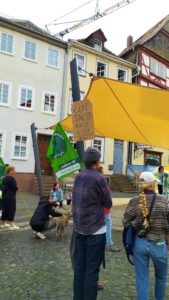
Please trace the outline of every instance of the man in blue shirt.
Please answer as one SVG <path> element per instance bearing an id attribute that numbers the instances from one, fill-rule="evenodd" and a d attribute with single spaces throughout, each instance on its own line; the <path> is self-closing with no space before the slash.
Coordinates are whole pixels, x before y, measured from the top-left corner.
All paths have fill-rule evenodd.
<path id="1" fill-rule="evenodd" d="M 73 190 L 72 207 L 73 218 L 75 230 L 75 244 L 74 267 L 74 300 L 95 300 L 97 297 L 97 284 L 99 277 L 100 266 L 104 259 L 104 255 L 106 240 L 106 229 L 104 213 L 104 207 L 110 209 L 112 205 L 112 201 L 108 185 L 104 175 L 97 171 L 100 163 L 101 154 L 96 148 L 89 147 L 85 153 L 85 159 L 84 161 L 86 168 L 79 173 L 76 177 Z"/>

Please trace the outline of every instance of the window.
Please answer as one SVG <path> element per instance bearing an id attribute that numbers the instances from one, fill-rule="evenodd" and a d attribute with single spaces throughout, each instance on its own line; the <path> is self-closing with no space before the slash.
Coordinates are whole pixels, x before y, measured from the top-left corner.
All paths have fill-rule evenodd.
<path id="1" fill-rule="evenodd" d="M 100 161 L 103 162 L 104 160 L 104 138 L 99 137 L 95 137 L 95 138 L 92 142 L 92 146 L 99 150 L 101 153 L 101 157 Z"/>
<path id="2" fill-rule="evenodd" d="M 166 66 L 163 64 L 152 58 L 151 57 L 150 66 L 150 71 L 156 75 L 162 78 L 166 79 Z"/>
<path id="3" fill-rule="evenodd" d="M 53 49 L 48 49 L 48 65 L 50 66 L 57 67 L 58 65 L 58 51 L 57 51 Z"/>
<path id="4" fill-rule="evenodd" d="M 33 90 L 32 88 L 24 87 L 20 87 L 20 91 L 19 104 L 19 108 L 21 108 L 29 110 L 33 110 Z"/>
<path id="5" fill-rule="evenodd" d="M 9 106 L 10 96 L 10 84 L 5 82 L 0 82 L 0 105 Z"/>
<path id="6" fill-rule="evenodd" d="M 159 76 L 163 78 L 166 78 L 166 68 L 164 64 L 160 63 L 159 64 Z"/>
<path id="7" fill-rule="evenodd" d="M 1 33 L 0 36 L 0 51 L 4 52 L 5 53 L 12 54 L 13 50 L 13 36 L 3 33 Z"/>
<path id="8" fill-rule="evenodd" d="M 4 157 L 5 149 L 5 133 L 1 131 L 0 132 L 0 157 Z"/>
<path id="9" fill-rule="evenodd" d="M 105 63 L 101 61 L 97 61 L 97 76 L 106 77 L 107 77 L 107 73 L 108 65 Z"/>
<path id="10" fill-rule="evenodd" d="M 86 62 L 86 56 L 82 54 L 76 53 L 74 53 L 73 56 L 76 57 L 77 61 L 78 73 L 80 75 L 85 76 Z"/>
<path id="11" fill-rule="evenodd" d="M 128 74 L 127 70 L 120 68 L 118 68 L 118 80 L 123 82 L 127 82 L 128 81 L 128 77 L 127 74 L 128 76 L 127 72 Z"/>
<path id="12" fill-rule="evenodd" d="M 102 42 L 98 41 L 100 40 L 95 40 L 94 43 L 94 48 L 97 50 L 101 51 L 102 49 Z"/>
<path id="13" fill-rule="evenodd" d="M 29 41 L 25 41 L 25 51 L 24 56 L 26 59 L 35 60 L 36 60 L 36 44 L 32 42 Z"/>
<path id="14" fill-rule="evenodd" d="M 153 151 L 149 151 L 145 150 L 144 153 L 144 164 L 147 166 L 159 166 L 161 165 L 162 153 Z"/>
<path id="15" fill-rule="evenodd" d="M 68 132 L 67 131 L 67 135 L 69 140 L 73 147 L 77 144 L 75 142 L 74 144 L 73 138 L 73 134 Z"/>
<path id="16" fill-rule="evenodd" d="M 49 92 L 45 92 L 43 98 L 43 107 L 42 111 L 46 113 L 55 114 L 56 114 L 56 95 L 53 93 Z"/>
<path id="17" fill-rule="evenodd" d="M 73 101 L 72 96 L 72 90 L 70 90 L 69 93 L 69 99 L 68 110 L 68 114 L 71 114 L 72 112 L 72 105 Z M 80 100 L 83 100 L 85 95 L 85 93 L 81 91 L 80 92 Z"/>
<path id="18" fill-rule="evenodd" d="M 14 143 L 13 158 L 16 159 L 27 159 L 28 157 L 28 136 L 26 135 L 15 134 L 14 137 Z"/>
<path id="19" fill-rule="evenodd" d="M 4 134 L 0 133 L 0 158 L 2 156 L 2 152 L 3 140 L 3 135 Z"/>

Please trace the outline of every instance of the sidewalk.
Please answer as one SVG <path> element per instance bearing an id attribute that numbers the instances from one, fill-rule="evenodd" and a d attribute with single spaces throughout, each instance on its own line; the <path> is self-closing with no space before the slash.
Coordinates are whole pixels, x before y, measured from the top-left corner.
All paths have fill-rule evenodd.
<path id="1" fill-rule="evenodd" d="M 39 196 L 35 194 L 29 193 L 18 193 L 17 196 L 17 207 L 15 219 L 15 223 L 19 226 L 21 230 L 25 230 L 30 229 L 29 222 L 32 215 L 37 206 L 37 204 L 39 200 Z M 126 194 L 118 192 L 113 192 L 112 195 L 113 207 L 111 210 L 111 215 L 113 223 L 113 229 L 118 230 L 122 230 L 122 224 L 121 222 L 124 211 L 126 206 L 129 201 L 134 195 L 132 194 Z M 3 231 L 8 231 L 8 229 L 3 229 Z"/>

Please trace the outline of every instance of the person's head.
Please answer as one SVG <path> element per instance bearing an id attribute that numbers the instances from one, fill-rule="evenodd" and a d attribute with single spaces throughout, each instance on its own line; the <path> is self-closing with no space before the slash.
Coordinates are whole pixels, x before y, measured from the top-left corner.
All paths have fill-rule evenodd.
<path id="1" fill-rule="evenodd" d="M 88 168 L 93 168 L 98 169 L 99 167 L 101 154 L 100 151 L 93 147 L 88 147 L 85 153 L 84 159 L 84 163 L 87 169 Z"/>
<path id="2" fill-rule="evenodd" d="M 144 224 L 146 224 L 146 226 L 149 226 L 149 223 L 147 219 L 148 214 L 147 201 L 146 196 L 144 191 L 147 190 L 153 190 L 151 191 L 155 192 L 155 182 L 156 180 L 154 175 L 150 172 L 142 172 L 139 177 L 139 179 L 142 191 L 141 190 L 139 201 L 139 206 L 143 215 L 145 219 Z"/>
<path id="3" fill-rule="evenodd" d="M 101 166 L 100 165 L 98 169 L 97 169 L 99 173 L 103 174 L 103 167 Z"/>
<path id="4" fill-rule="evenodd" d="M 53 186 L 53 190 L 58 190 L 59 188 L 59 182 L 55 182 Z"/>
<path id="5" fill-rule="evenodd" d="M 51 204 L 53 207 L 55 205 L 55 201 L 52 200 L 50 196 L 50 195 L 46 197 L 47 202 Z"/>
<path id="6" fill-rule="evenodd" d="M 152 174 L 154 173 L 148 172 L 142 172 L 139 177 L 139 179 L 140 185 L 142 190 L 150 190 L 155 191 L 155 187 L 156 187 L 155 185 L 156 179 L 154 175 Z"/>
<path id="7" fill-rule="evenodd" d="M 165 167 L 161 166 L 158 168 L 158 172 L 164 172 L 164 168 Z"/>
<path id="8" fill-rule="evenodd" d="M 14 176 L 15 172 L 15 167 L 11 166 L 7 166 L 5 172 L 6 177 L 7 175 Z"/>

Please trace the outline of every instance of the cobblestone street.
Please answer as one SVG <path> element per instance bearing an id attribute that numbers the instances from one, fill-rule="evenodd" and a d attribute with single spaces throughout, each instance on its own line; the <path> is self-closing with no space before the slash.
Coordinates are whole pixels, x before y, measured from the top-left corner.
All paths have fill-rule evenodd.
<path id="1" fill-rule="evenodd" d="M 64 241 L 56 241 L 55 235 L 54 231 L 47 233 L 47 239 L 43 241 L 36 238 L 28 225 L 29 218 L 36 205 L 37 197 L 32 198 L 28 195 L 23 199 L 23 195 L 19 197 L 16 221 L 22 228 L 18 231 L 13 232 L 5 231 L 0 231 L 0 243 L 1 247 L 0 256 L 0 300 L 25 300 L 30 299 L 71 300 L 73 295 L 72 288 L 73 275 L 69 255 L 69 247 L 72 224 L 67 229 Z M 98 300 L 132 300 L 136 299 L 135 280 L 134 269 L 127 261 L 122 247 L 120 231 L 113 231 L 113 237 L 115 244 L 121 248 L 121 253 L 116 253 L 106 252 L 106 270 L 101 269 L 100 278 L 105 284 L 104 290 L 99 292 Z M 153 300 L 153 284 L 151 284 L 151 293 L 150 300 Z M 169 285 L 167 288 L 167 296 L 169 293 Z M 151 283 L 153 279 L 151 275 Z"/>

